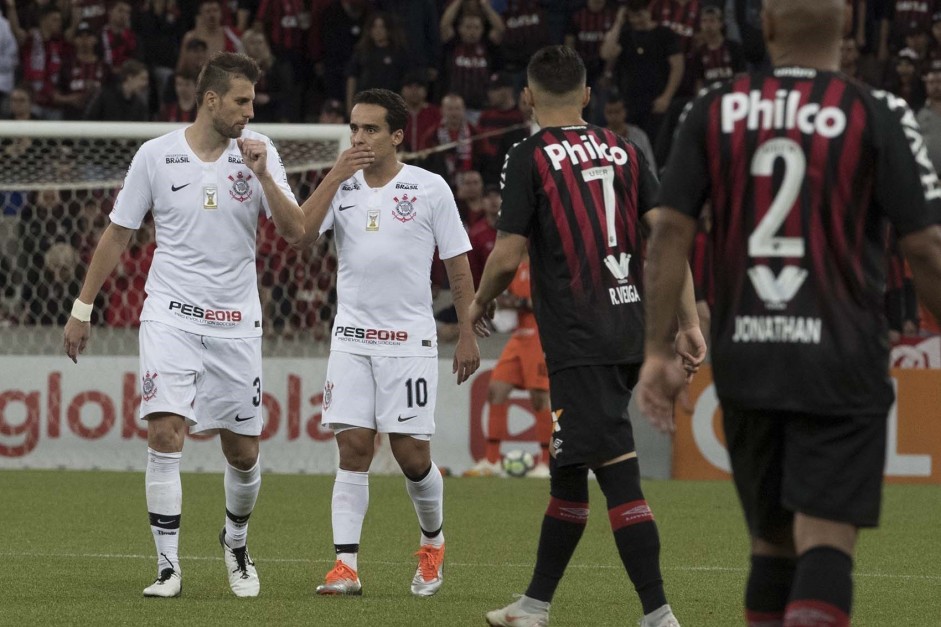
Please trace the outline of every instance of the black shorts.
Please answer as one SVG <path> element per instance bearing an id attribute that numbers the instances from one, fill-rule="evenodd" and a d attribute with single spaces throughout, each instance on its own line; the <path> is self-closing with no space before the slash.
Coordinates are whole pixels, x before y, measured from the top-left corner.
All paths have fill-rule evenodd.
<path id="1" fill-rule="evenodd" d="M 640 366 L 635 364 L 623 365 L 576 366 L 560 370 L 550 375 L 550 393 L 554 424 L 550 451 L 559 466 L 584 465 L 595 467 L 624 454 L 635 451 L 633 433 L 627 410 L 633 388 L 637 381 Z"/>
<path id="2" fill-rule="evenodd" d="M 779 543 L 797 513 L 862 527 L 878 526 L 881 502 L 887 431 L 887 416 L 823 416 L 781 411 L 744 411 L 724 409 L 724 429 L 736 486 L 752 536 Z"/>

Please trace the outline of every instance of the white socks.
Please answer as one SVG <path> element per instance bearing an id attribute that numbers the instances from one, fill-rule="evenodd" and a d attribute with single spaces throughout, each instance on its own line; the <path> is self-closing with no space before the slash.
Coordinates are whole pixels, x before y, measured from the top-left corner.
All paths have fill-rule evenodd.
<path id="1" fill-rule="evenodd" d="M 246 545 L 247 532 L 249 519 L 255 505 L 260 488 L 261 478 L 260 464 L 257 460 L 255 464 L 250 470 L 240 470 L 227 463 L 224 475 L 224 484 L 226 507 L 225 530 L 225 543 L 230 548 L 238 548 Z"/>
<path id="2" fill-rule="evenodd" d="M 444 535 L 441 529 L 443 522 L 443 494 L 444 482 L 438 467 L 432 461 L 430 469 L 424 478 L 419 481 L 414 482 L 406 478 L 407 491 L 413 503 L 419 522 L 422 531 L 421 544 L 439 547 L 444 544 Z M 429 533 L 434 536 L 425 535 Z"/>
<path id="3" fill-rule="evenodd" d="M 183 453 L 161 453 L 148 448 L 148 461 L 145 476 L 145 489 L 147 506 L 158 557 L 157 574 L 167 568 L 173 568 L 177 573 L 181 572 L 178 557 L 179 535 L 182 501 L 182 489 L 180 477 L 180 461 Z"/>
<path id="4" fill-rule="evenodd" d="M 369 497 L 368 472 L 357 472 L 338 469 L 333 490 L 332 503 L 332 519 L 333 537 L 338 559 L 355 571 L 357 567 L 358 546 L 360 542 L 363 523 L 368 506 Z"/>

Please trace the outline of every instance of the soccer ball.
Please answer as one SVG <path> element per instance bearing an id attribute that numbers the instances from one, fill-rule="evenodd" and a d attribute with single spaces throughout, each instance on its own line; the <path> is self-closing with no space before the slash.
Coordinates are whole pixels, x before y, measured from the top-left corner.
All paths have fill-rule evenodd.
<path id="1" fill-rule="evenodd" d="M 503 470 L 508 476 L 515 477 L 523 477 L 531 470 L 535 467 L 535 460 L 532 454 L 526 451 L 520 450 L 511 450 L 504 455 L 501 462 Z"/>

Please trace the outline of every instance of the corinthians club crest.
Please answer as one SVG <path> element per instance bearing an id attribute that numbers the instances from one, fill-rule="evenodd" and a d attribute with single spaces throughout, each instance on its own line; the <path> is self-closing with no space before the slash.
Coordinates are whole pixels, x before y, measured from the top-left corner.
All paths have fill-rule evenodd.
<path id="1" fill-rule="evenodd" d="M 331 381 L 327 380 L 325 384 L 322 403 L 322 407 L 324 411 L 328 410 L 330 405 L 332 401 L 332 390 L 334 385 Z"/>
<path id="2" fill-rule="evenodd" d="M 142 379 L 142 397 L 144 401 L 150 401 L 156 396 L 157 390 L 156 380 L 158 376 L 157 372 L 151 374 L 148 370 Z"/>
<path id="3" fill-rule="evenodd" d="M 407 193 L 401 200 L 397 197 L 393 197 L 393 199 L 397 204 L 393 212 L 393 217 L 403 223 L 414 219 L 416 214 L 413 204 L 417 199 L 417 197 L 408 198 Z"/>
<path id="4" fill-rule="evenodd" d="M 246 176 L 240 170 L 235 177 L 229 174 L 228 178 L 232 181 L 232 186 L 229 192 L 232 198 L 240 202 L 243 202 L 252 196 L 252 190 L 249 182 L 252 178 L 251 173 Z"/>

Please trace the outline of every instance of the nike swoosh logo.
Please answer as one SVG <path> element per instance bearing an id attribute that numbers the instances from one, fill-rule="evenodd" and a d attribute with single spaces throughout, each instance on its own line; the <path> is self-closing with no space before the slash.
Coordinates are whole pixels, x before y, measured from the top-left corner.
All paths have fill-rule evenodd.
<path id="1" fill-rule="evenodd" d="M 178 191 L 190 185 L 192 183 L 188 183 L 180 186 L 171 185 L 171 191 L 174 192 Z"/>
<path id="2" fill-rule="evenodd" d="M 251 416 L 243 418 L 241 418 L 237 415 L 236 414 L 235 421 L 237 422 L 241 422 L 253 419 L 256 416 Z"/>
<path id="3" fill-rule="evenodd" d="M 404 422 L 412 419 L 417 417 L 417 415 L 407 416 L 409 417 L 402 417 L 401 414 L 398 418 L 398 422 Z"/>
<path id="4" fill-rule="evenodd" d="M 353 205 L 343 206 L 341 203 L 338 210 L 342 212 L 343 211 L 350 208 L 355 207 L 355 205 Z"/>
<path id="5" fill-rule="evenodd" d="M 169 524 L 175 521 L 171 520 L 162 520 L 158 518 L 156 521 L 157 524 Z"/>

